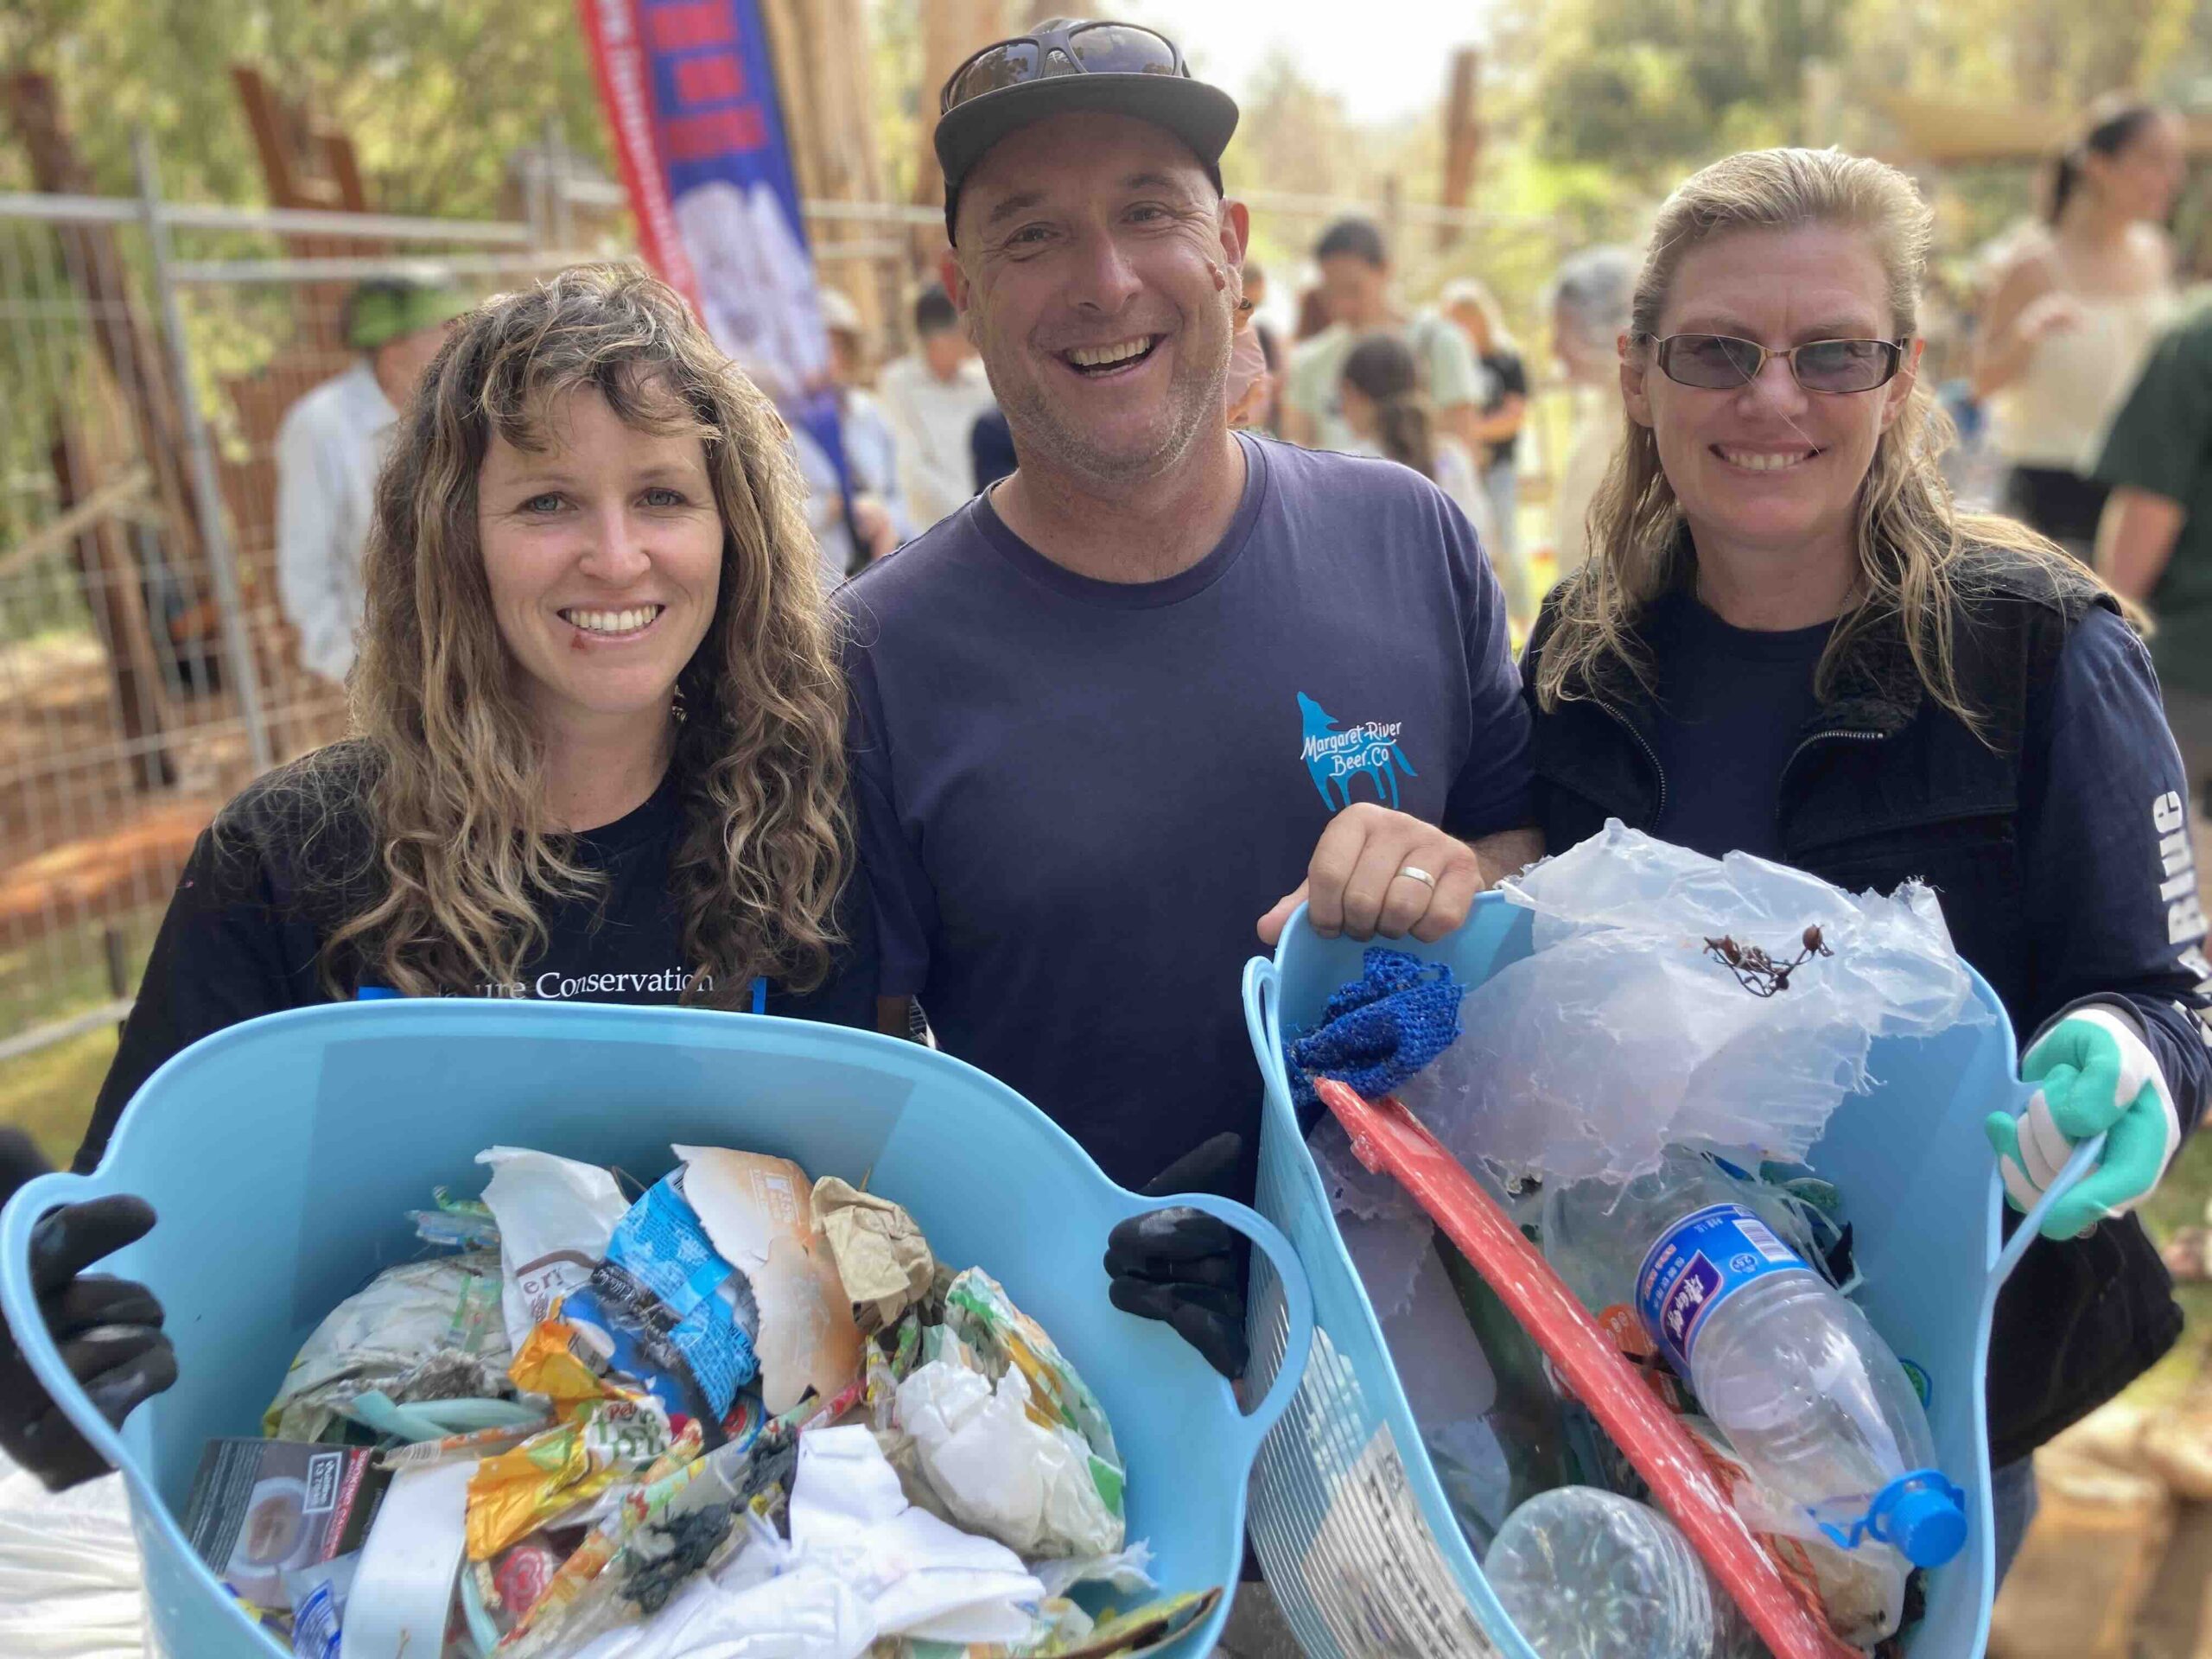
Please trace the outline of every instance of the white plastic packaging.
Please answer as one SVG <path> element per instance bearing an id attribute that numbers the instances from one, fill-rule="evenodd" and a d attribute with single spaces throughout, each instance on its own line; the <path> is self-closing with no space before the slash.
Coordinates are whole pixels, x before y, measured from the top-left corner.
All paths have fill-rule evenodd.
<path id="1" fill-rule="evenodd" d="M 362 1550 L 345 1610 L 341 1659 L 409 1659 L 442 1650 L 465 1551 L 467 1490 L 478 1465 L 474 1459 L 461 1459 L 422 1469 L 403 1471 L 392 1478 Z"/>
<path id="2" fill-rule="evenodd" d="M 1065 1425 L 1041 1426 L 1028 1414 L 1030 1387 L 1020 1370 L 1009 1367 L 995 1385 L 980 1373 L 950 1361 L 937 1361 L 919 1367 L 898 1387 L 897 1418 L 912 1440 L 922 1471 L 957 1522 L 1007 1545 L 1025 1558 L 1108 1555 L 1124 1544 L 1123 1521 L 1110 1511 L 1090 1478 L 1090 1447 Z"/>
<path id="3" fill-rule="evenodd" d="M 582 1287 L 607 1252 L 613 1229 L 630 1207 L 613 1174 L 604 1168 L 529 1149 L 495 1146 L 479 1154 L 476 1160 L 494 1172 L 481 1197 L 499 1224 L 503 1276 L 502 1313 L 511 1346 L 518 1351 L 535 1325 L 550 1315 L 555 1302 Z"/>

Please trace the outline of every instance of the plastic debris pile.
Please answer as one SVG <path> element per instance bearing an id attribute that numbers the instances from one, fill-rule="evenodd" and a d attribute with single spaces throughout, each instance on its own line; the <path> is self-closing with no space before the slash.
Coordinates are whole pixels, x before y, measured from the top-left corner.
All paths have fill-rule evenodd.
<path id="1" fill-rule="evenodd" d="M 1966 1540 L 1959 1493 L 1940 1473 L 1916 1382 L 1859 1312 L 1846 1196 L 1804 1162 L 1880 1036 L 1925 1035 L 1986 1019 L 1929 893 L 1910 886 L 1891 899 L 1848 894 L 1796 871 L 1739 855 L 1715 861 L 1616 824 L 1507 884 L 1508 897 L 1531 911 L 1531 951 L 1471 988 L 1401 952 L 1373 948 L 1313 1028 L 1287 1035 L 1288 1071 L 1306 1099 L 1316 1077 L 1338 1077 L 1370 1098 L 1391 1091 L 1499 1201 L 1603 1332 L 1690 1429 L 1721 1490 L 1789 1583 L 1840 1642 L 1891 1655 L 1919 1615 L 1923 1569 L 1953 1557 Z M 1432 1465 L 1476 1555 L 1510 1545 L 1496 1567 L 1534 1611 L 1519 1626 L 1542 1659 L 1732 1659 L 1764 1649 L 1709 1588 L 1664 1517 L 1621 1510 L 1650 1497 L 1635 1470 L 1484 1281 L 1394 1178 L 1363 1166 L 1334 1117 L 1323 1114 L 1309 1137 L 1349 1251 L 1374 1304 Z"/>
<path id="2" fill-rule="evenodd" d="M 677 1169 L 631 1201 L 610 1171 L 532 1150 L 493 1147 L 479 1156 L 492 1175 L 480 1199 L 439 1194 L 412 1218 L 431 1255 L 385 1270 L 330 1313 L 300 1350 L 255 1440 L 219 1440 L 207 1447 L 185 1519 L 194 1547 L 247 1610 L 309 1659 L 679 1659 L 695 1654 L 887 1659 L 1098 1659 L 1149 1649 L 1209 1613 L 1222 1591 L 1160 1597 L 1144 1542 L 1127 1538 L 1123 1469 L 1104 1410 L 1051 1338 L 980 1266 L 951 1270 L 898 1203 L 760 1154 L 678 1145 Z"/>

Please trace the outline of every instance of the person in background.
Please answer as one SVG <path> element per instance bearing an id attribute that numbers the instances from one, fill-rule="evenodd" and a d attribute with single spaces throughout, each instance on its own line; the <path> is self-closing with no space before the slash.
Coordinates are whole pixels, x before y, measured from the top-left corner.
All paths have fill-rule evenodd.
<path id="1" fill-rule="evenodd" d="M 1792 149 L 1738 154 L 1694 175 L 1660 208 L 1618 356 L 1627 437 L 1592 509 L 1592 558 L 1550 595 L 1522 662 L 1534 720 L 1539 823 L 1556 853 L 1618 821 L 1714 858 L 1738 852 L 1787 864 L 1853 893 L 1923 880 L 1938 894 L 1949 937 L 2006 1008 L 2034 1093 L 2024 1114 L 1993 1113 L 1986 1127 L 2014 1211 L 2033 1205 L 2081 1141 L 2108 1135 L 2096 1166 L 2056 1205 L 1997 1300 L 1986 1370 L 1996 1564 L 2001 1577 L 2035 1509 L 2032 1450 L 2124 1389 L 2177 1341 L 2183 1320 L 2158 1255 L 2133 1211 L 2159 1182 L 2208 1096 L 2204 932 L 2177 756 L 2148 656 L 2108 589 L 2052 543 L 2007 518 L 1958 514 L 1941 475 L 1931 397 L 1919 384 L 1918 299 L 1934 216 L 1904 174 L 1841 151 Z"/>
<path id="2" fill-rule="evenodd" d="M 984 371 L 959 328 L 957 313 L 941 284 L 931 282 L 918 296 L 912 315 L 917 340 L 916 349 L 886 366 L 878 379 L 877 398 L 896 443 L 899 477 L 913 531 L 926 529 L 962 505 L 974 492 L 969 439 L 977 418 L 995 406 Z"/>
<path id="3" fill-rule="evenodd" d="M 2132 102 L 2104 106 L 2053 167 L 2044 226 L 2017 239 L 2001 262 L 1980 326 L 1972 384 L 1974 397 L 1992 401 L 1992 441 L 2006 466 L 2005 509 L 2085 559 L 2091 552 L 2107 489 L 2091 475 L 2105 432 L 2174 303 L 2172 247 L 2164 228 L 2186 172 L 2179 118 L 2152 105 Z"/>
<path id="4" fill-rule="evenodd" d="M 1249 425 L 1279 435 L 1281 415 L 1281 393 L 1285 361 L 1283 346 L 1274 327 L 1260 315 L 1267 303 L 1268 276 L 1259 262 L 1248 259 L 1243 267 L 1244 297 L 1251 314 L 1249 326 L 1261 349 L 1271 389 L 1264 404 Z"/>
<path id="5" fill-rule="evenodd" d="M 1381 229 L 1365 219 L 1346 218 L 1329 226 L 1313 249 L 1331 324 L 1293 351 L 1283 391 L 1283 435 L 1305 447 L 1345 450 L 1354 439 L 1336 404 L 1344 359 L 1357 340 L 1379 329 L 1397 332 L 1413 352 L 1440 429 L 1459 439 L 1472 454 L 1480 449 L 1476 433 L 1484 394 L 1483 374 L 1465 337 L 1442 317 L 1430 313 L 1412 317 L 1400 309 L 1392 294 L 1390 264 Z"/>
<path id="6" fill-rule="evenodd" d="M 1331 317 L 1326 292 L 1318 284 L 1305 290 L 1300 297 L 1291 345 L 1294 349 L 1321 334 L 1329 327 Z"/>
<path id="7" fill-rule="evenodd" d="M 1524 360 L 1504 328 L 1496 300 L 1486 286 L 1473 279 L 1458 279 L 1446 286 L 1439 301 L 1444 315 L 1465 334 L 1486 378 L 1486 392 L 1475 433 L 1483 448 L 1477 453 L 1484 486 L 1498 524 L 1492 554 L 1501 568 L 1517 560 L 1517 454 L 1520 435 L 1527 421 L 1529 383 Z M 1516 616 L 1529 616 L 1516 604 Z"/>
<path id="8" fill-rule="evenodd" d="M 1010 426 L 1005 415 L 995 406 L 978 417 L 969 434 L 969 454 L 976 491 L 980 493 L 1015 470 L 1017 462 Z"/>
<path id="9" fill-rule="evenodd" d="M 861 317 L 849 298 L 835 288 L 822 289 L 818 300 L 830 347 L 830 363 L 847 474 L 842 481 L 823 448 L 799 426 L 791 429 L 793 448 L 808 488 L 807 510 L 810 526 L 816 535 L 825 582 L 832 588 L 858 569 L 891 553 L 912 533 L 899 477 L 899 447 L 889 422 L 863 385 L 868 361 Z"/>
<path id="10" fill-rule="evenodd" d="M 448 321 L 467 307 L 465 299 L 448 289 L 413 280 L 380 279 L 362 283 L 348 299 L 343 321 L 346 344 L 361 355 L 345 372 L 312 389 L 290 407 L 280 424 L 275 444 L 276 478 L 276 566 L 280 606 L 297 638 L 299 662 L 309 673 L 333 683 L 343 683 L 355 658 L 355 637 L 363 618 L 362 557 L 372 518 L 375 480 L 392 429 L 423 371 L 443 342 Z"/>
<path id="11" fill-rule="evenodd" d="M 1494 505 L 1488 499 L 1471 454 L 1455 437 L 1437 431 L 1428 401 L 1420 388 L 1414 356 L 1402 340 L 1388 333 L 1370 335 L 1357 343 L 1345 359 L 1338 398 L 1343 415 L 1357 442 L 1348 453 L 1381 456 L 1412 468 L 1437 485 L 1459 506 L 1474 527 L 1505 594 L 1509 615 L 1524 626 L 1533 615 L 1525 574 L 1499 556 Z"/>
<path id="12" fill-rule="evenodd" d="M 1587 518 L 1592 502 L 1620 444 L 1624 422 L 1615 343 L 1628 322 L 1637 261 L 1626 248 L 1606 246 L 1583 251 L 1563 262 L 1554 278 L 1551 307 L 1553 352 L 1575 397 L 1575 424 L 1558 473 L 1555 489 L 1554 543 L 1557 581 L 1582 568 L 1589 555 Z"/>
<path id="13" fill-rule="evenodd" d="M 361 659 L 352 681 L 358 734 L 263 776 L 222 809 L 195 845 L 164 918 L 75 1164 L 90 1172 L 140 1084 L 199 1039 L 257 1016 L 372 994 L 694 1006 L 871 1026 L 876 1011 L 871 910 L 848 836 L 845 692 L 780 417 L 665 285 L 631 268 L 575 268 L 461 319 L 401 422 L 373 500 Z M 142 1287 L 80 1271 L 156 1225 L 142 1199 L 114 1194 L 44 1217 L 32 1248 L 42 1308 L 72 1373 L 114 1422 L 176 1374 L 158 1303 Z M 8 1329 L 0 1325 L 0 1448 L 57 1490 L 99 1472 L 99 1459 L 38 1386 Z M 35 1154 L 0 1135 L 0 1199 L 39 1167 Z M 221 1163 L 221 1125 L 208 1125 L 210 1166 Z"/>
<path id="14" fill-rule="evenodd" d="M 2158 340 L 2133 391 L 2120 409 L 2094 470 L 2094 481 L 2109 488 L 2096 544 L 2096 567 L 2120 594 L 2150 608 L 2158 625 L 2150 642 L 2168 719 L 2187 770 L 2191 799 L 2198 811 L 2212 817 L 2212 295 L 2194 299 Z"/>

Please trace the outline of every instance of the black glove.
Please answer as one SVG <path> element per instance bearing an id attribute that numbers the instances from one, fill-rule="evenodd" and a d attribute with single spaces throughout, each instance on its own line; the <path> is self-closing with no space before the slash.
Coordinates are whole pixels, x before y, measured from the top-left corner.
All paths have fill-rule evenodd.
<path id="1" fill-rule="evenodd" d="M 1233 1381 L 1243 1375 L 1249 1359 L 1243 1287 L 1248 1240 L 1226 1223 L 1190 1206 L 1170 1206 L 1128 1218 L 1111 1230 L 1105 1261 L 1112 1303 L 1124 1312 L 1169 1324 L 1217 1371 Z M 1176 1160 L 1141 1190 L 1147 1198 L 1211 1190 L 1239 1163 L 1243 1137 L 1224 1131 Z"/>
<path id="2" fill-rule="evenodd" d="M 138 1403 L 173 1384 L 177 1375 L 174 1348 L 162 1329 L 163 1311 L 149 1290 L 136 1282 L 80 1272 L 83 1268 L 143 1236 L 155 1223 L 154 1211 L 142 1198 L 117 1195 L 55 1208 L 40 1221 L 31 1240 L 30 1277 L 62 1359 L 105 1418 L 118 1427 Z M 0 1323 L 0 1447 L 55 1492 L 105 1472 L 106 1465 L 54 1404 L 31 1371 L 3 1321 Z M 44 1161 L 19 1130 L 0 1131 L 0 1202 L 47 1168 Z"/>

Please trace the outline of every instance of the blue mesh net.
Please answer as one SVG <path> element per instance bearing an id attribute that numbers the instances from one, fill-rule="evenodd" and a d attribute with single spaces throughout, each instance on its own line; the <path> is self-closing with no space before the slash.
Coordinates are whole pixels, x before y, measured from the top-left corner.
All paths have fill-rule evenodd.
<path id="1" fill-rule="evenodd" d="M 1291 1033 L 1284 1039 L 1287 1070 L 1301 1121 L 1309 1124 L 1320 1106 L 1312 1078 L 1322 1076 L 1339 1079 L 1371 1100 L 1389 1094 L 1438 1058 L 1461 1033 L 1459 1009 L 1466 988 L 1445 964 L 1428 964 L 1403 951 L 1373 945 L 1363 953 L 1362 977 L 1340 986 L 1325 1005 L 1319 1025 Z"/>

